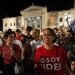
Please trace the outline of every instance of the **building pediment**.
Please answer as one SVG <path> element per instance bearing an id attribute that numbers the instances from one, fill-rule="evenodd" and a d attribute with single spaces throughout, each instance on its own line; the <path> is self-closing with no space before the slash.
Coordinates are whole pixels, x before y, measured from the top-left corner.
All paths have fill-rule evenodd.
<path id="1" fill-rule="evenodd" d="M 32 5 L 27 8 L 21 11 L 23 12 L 27 12 L 40 10 L 44 9 L 45 7 L 33 5 Z"/>

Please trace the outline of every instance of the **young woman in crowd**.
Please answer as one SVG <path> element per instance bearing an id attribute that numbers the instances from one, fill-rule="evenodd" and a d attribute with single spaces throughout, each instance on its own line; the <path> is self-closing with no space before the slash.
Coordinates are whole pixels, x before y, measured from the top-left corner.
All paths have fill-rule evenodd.
<path id="1" fill-rule="evenodd" d="M 35 53 L 34 58 L 35 67 L 34 67 L 36 71 L 36 74 L 39 75 L 65 75 L 63 74 L 67 75 L 70 75 L 69 68 L 68 70 L 67 63 L 67 55 L 65 51 L 62 47 L 55 45 L 54 44 L 56 37 L 56 35 L 53 29 L 49 28 L 46 28 L 43 32 L 43 45 L 41 47 L 37 48 Z"/>
<path id="2" fill-rule="evenodd" d="M 15 66 L 15 62 L 20 60 L 21 58 L 21 48 L 17 45 L 13 45 L 13 41 L 15 37 L 15 33 L 12 31 L 6 31 L 4 34 L 4 38 L 3 36 L 4 40 L 4 41 L 0 48 L 0 55 L 3 56 L 4 61 L 3 62 L 3 75 L 15 75 L 14 66 Z"/>

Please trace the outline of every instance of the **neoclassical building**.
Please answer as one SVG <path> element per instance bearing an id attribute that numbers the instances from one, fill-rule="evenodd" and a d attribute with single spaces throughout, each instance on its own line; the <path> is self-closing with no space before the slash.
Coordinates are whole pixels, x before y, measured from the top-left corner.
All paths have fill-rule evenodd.
<path id="1" fill-rule="evenodd" d="M 31 26 L 33 29 L 37 28 L 41 28 L 42 29 L 48 27 L 54 28 L 62 26 L 66 26 L 66 28 L 69 24 L 70 26 L 71 21 L 75 19 L 75 9 L 74 8 L 67 10 L 57 11 L 53 11 L 49 12 L 47 11 L 47 7 L 38 6 L 34 5 L 32 5 L 27 8 L 21 11 L 20 12 L 21 16 L 13 17 L 11 17 L 3 18 L 3 31 L 4 31 L 10 28 L 10 29 L 14 30 L 18 29 L 25 30 L 27 26 Z"/>

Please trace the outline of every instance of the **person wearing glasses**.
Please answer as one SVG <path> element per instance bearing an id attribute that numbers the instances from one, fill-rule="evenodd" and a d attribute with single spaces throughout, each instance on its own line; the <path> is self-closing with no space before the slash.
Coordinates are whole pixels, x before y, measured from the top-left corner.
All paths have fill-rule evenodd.
<path id="1" fill-rule="evenodd" d="M 54 44 L 56 39 L 56 35 L 53 29 L 49 28 L 46 28 L 43 32 L 43 45 L 41 47 L 37 48 L 34 56 L 34 60 L 35 66 L 34 65 L 36 75 L 65 75 L 63 74 L 67 75 L 70 75 L 69 68 L 68 70 L 67 63 L 67 55 L 64 49 L 61 47 Z"/>

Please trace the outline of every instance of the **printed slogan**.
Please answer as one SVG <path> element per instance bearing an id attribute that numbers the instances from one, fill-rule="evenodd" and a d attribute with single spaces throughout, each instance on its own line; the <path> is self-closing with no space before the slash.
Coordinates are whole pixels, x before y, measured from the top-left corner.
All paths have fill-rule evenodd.
<path id="1" fill-rule="evenodd" d="M 39 61 L 41 67 L 45 70 L 61 70 L 61 68 L 60 57 L 53 57 L 49 58 L 40 58 Z"/>

